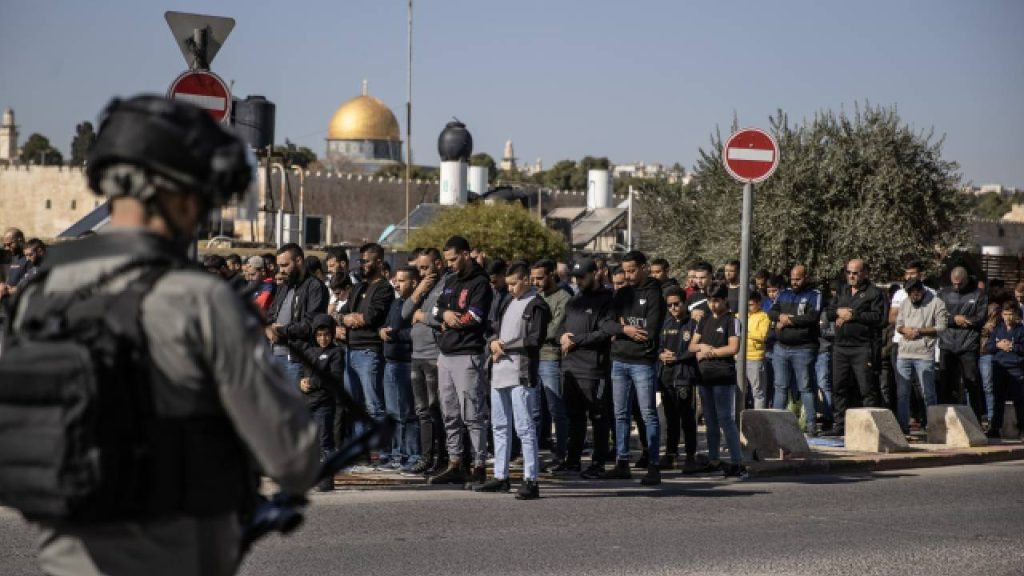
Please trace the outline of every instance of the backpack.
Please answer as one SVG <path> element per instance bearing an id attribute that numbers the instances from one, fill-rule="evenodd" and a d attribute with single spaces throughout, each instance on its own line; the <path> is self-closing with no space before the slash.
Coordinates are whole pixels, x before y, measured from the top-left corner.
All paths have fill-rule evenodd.
<path id="1" fill-rule="evenodd" d="M 157 375 L 149 359 L 146 337 L 141 324 L 141 301 L 172 265 L 168 260 L 151 259 L 128 262 L 73 292 L 43 294 L 41 290 L 19 292 L 19 297 L 28 297 L 18 332 L 10 335 L 0 360 L 0 503 L 18 509 L 25 517 L 34 520 L 91 522 L 136 519 L 180 512 L 202 514 L 235 507 L 241 490 L 234 478 L 224 486 L 188 486 L 200 466 L 227 473 L 246 469 L 245 456 L 226 417 L 156 419 L 151 387 Z M 120 292 L 101 291 L 108 283 L 135 270 L 140 274 Z M 49 270 L 42 270 L 32 282 L 41 288 Z"/>

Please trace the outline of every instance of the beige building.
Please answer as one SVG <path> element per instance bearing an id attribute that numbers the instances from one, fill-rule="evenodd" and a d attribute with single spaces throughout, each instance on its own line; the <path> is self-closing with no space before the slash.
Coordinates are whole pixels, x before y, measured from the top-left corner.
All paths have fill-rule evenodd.
<path id="1" fill-rule="evenodd" d="M 16 163 L 18 156 L 18 132 L 15 124 L 14 113 L 11 108 L 6 108 L 0 118 L 0 163 Z"/>
<path id="2" fill-rule="evenodd" d="M 30 237 L 53 238 L 79 220 L 101 204 L 101 199 L 93 194 L 88 188 L 84 172 L 81 167 L 48 166 L 0 166 L 0 230 L 14 226 L 20 228 Z"/>

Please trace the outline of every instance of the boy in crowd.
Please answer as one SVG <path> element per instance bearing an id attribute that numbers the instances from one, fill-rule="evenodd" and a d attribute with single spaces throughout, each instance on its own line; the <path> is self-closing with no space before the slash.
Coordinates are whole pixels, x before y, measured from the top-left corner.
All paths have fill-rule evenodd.
<path id="1" fill-rule="evenodd" d="M 299 388 L 305 396 L 317 426 L 321 450 L 321 461 L 325 460 L 335 451 L 334 424 L 336 412 L 337 391 L 341 388 L 344 375 L 344 361 L 342 350 L 334 345 L 334 338 L 336 323 L 329 314 L 319 314 L 314 319 L 312 325 L 314 334 L 311 342 L 304 350 L 305 358 L 317 367 L 316 372 L 303 365 L 299 381 Z M 322 481 L 318 486 L 318 491 L 330 491 L 334 489 L 333 477 Z"/>

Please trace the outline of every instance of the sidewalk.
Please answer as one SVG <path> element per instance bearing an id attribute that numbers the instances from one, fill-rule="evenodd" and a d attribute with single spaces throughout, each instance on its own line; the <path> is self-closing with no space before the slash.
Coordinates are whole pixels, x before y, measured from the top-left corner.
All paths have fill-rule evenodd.
<path id="1" fill-rule="evenodd" d="M 747 463 L 751 477 L 770 477 L 794 475 L 861 473 L 927 467 L 969 465 L 1024 459 L 1024 443 L 1017 441 L 1004 441 L 981 447 L 961 449 L 952 449 L 941 445 L 922 443 L 911 443 L 911 451 L 886 454 L 858 452 L 829 444 L 842 443 L 811 439 L 812 455 L 806 458 L 767 459 Z M 358 488 L 427 485 L 423 476 L 365 469 L 361 471 L 337 474 L 334 485 L 339 488 Z M 571 482 L 579 479 L 577 474 L 542 474 L 540 479 L 546 482 Z M 663 472 L 664 479 L 687 478 L 677 470 Z M 512 467 L 510 475 L 515 479 L 521 476 L 521 467 Z M 634 478 L 642 477 L 643 471 L 634 469 Z"/>

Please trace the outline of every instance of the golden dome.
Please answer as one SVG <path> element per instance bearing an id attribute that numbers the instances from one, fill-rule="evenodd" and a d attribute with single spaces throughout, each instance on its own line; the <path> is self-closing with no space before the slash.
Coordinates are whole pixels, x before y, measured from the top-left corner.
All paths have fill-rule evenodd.
<path id="1" fill-rule="evenodd" d="M 327 140 L 377 140 L 396 141 L 400 140 L 400 132 L 399 125 L 392 111 L 380 100 L 365 93 L 346 102 L 339 107 L 330 121 Z"/>

